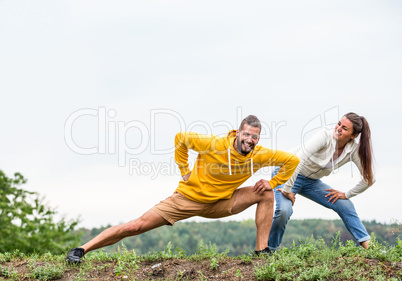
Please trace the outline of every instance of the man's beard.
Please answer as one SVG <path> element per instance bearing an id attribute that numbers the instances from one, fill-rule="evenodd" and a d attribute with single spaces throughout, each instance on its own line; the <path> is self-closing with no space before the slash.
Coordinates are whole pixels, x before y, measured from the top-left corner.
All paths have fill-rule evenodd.
<path id="1" fill-rule="evenodd" d="M 251 152 L 254 147 L 255 146 L 251 146 L 249 151 L 244 151 L 242 148 L 242 141 L 241 141 L 238 139 L 237 141 L 238 151 L 241 153 L 239 154 L 246 155 Z"/>

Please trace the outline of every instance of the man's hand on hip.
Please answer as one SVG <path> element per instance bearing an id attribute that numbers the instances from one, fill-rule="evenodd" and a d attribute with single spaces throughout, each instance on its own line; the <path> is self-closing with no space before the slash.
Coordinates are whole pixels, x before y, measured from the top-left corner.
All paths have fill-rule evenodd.
<path id="1" fill-rule="evenodd" d="M 183 176 L 182 175 L 182 179 L 185 181 L 188 181 L 191 175 L 191 172 Z"/>

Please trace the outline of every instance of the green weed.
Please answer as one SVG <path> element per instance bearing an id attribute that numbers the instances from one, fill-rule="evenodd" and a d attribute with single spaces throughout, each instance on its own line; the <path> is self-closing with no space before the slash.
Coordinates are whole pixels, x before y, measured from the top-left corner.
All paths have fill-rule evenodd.
<path id="1" fill-rule="evenodd" d="M 116 253 L 115 258 L 117 260 L 117 264 L 114 269 L 114 272 L 116 276 L 129 276 L 135 272 L 138 267 L 137 262 L 138 262 L 137 257 L 134 250 L 130 251 L 129 251 L 123 244 L 122 249 L 118 248 L 118 252 Z"/>
<path id="2" fill-rule="evenodd" d="M 195 254 L 190 257 L 190 260 L 199 261 L 199 260 L 210 259 L 214 257 L 218 259 L 219 260 L 225 258 L 227 258 L 227 255 L 230 249 L 226 249 L 223 253 L 218 253 L 216 249 L 216 244 L 212 245 L 210 241 L 209 244 L 210 245 L 206 245 L 201 242 L 200 245 L 199 249 Z"/>
<path id="3" fill-rule="evenodd" d="M 210 261 L 210 268 L 213 270 L 217 270 L 217 269 L 219 265 L 217 259 L 214 257 L 212 257 Z"/>
<path id="4" fill-rule="evenodd" d="M 37 266 L 35 267 L 34 265 L 27 267 L 31 270 L 30 271 L 29 277 L 32 278 L 40 280 L 47 280 L 58 279 L 62 277 L 64 273 L 65 270 L 64 265 L 60 265 L 50 264 L 49 265 L 41 266 Z"/>
<path id="5" fill-rule="evenodd" d="M 19 280 L 18 277 L 18 273 L 12 268 L 10 269 L 6 267 L 0 266 L 0 276 L 3 276 L 11 279 L 12 280 Z"/>
<path id="6" fill-rule="evenodd" d="M 252 257 L 251 255 L 247 255 L 243 254 L 243 255 L 236 257 L 237 258 L 241 260 L 242 262 L 247 264 L 252 263 Z"/>
<path id="7" fill-rule="evenodd" d="M 199 279 L 202 281 L 207 281 L 208 279 L 208 278 L 204 276 L 201 270 L 199 270 L 198 273 Z"/>
<path id="8" fill-rule="evenodd" d="M 333 239 L 331 245 L 326 245 L 324 240 L 311 237 L 298 243 L 294 243 L 292 247 L 279 250 L 272 255 L 259 259 L 255 259 L 249 254 L 231 258 L 227 255 L 229 250 L 219 253 L 215 244 L 210 243 L 206 244 L 201 243 L 197 252 L 191 256 L 186 256 L 185 252 L 179 248 L 174 249 L 170 242 L 162 252 L 152 252 L 140 257 L 132 250 L 128 250 L 123 244 L 116 252 L 111 254 L 101 251 L 90 253 L 80 265 L 68 265 L 65 261 L 65 255 L 54 255 L 47 253 L 41 255 L 33 254 L 29 256 L 18 251 L 10 253 L 0 253 L 0 280 L 19 280 L 26 279 L 47 280 L 63 278 L 65 271 L 72 269 L 74 273 L 73 280 L 87 280 L 93 274 L 93 270 L 102 271 L 109 267 L 113 273 L 121 279 L 134 280 L 135 273 L 139 266 L 140 262 L 173 259 L 185 259 L 196 262 L 207 261 L 210 269 L 215 271 L 221 277 L 230 275 L 231 270 L 219 273 L 220 266 L 225 259 L 235 259 L 240 261 L 239 265 L 247 263 L 253 267 L 255 278 L 259 280 L 324 280 L 328 279 L 339 280 L 402 280 L 402 270 L 400 270 L 400 262 L 402 262 L 402 241 L 398 238 L 395 246 L 379 244 L 374 235 L 372 235 L 372 245 L 367 251 L 351 240 L 341 244 L 338 233 Z M 178 270 L 173 280 L 186 280 L 190 278 L 183 270 Z M 28 273 L 19 273 L 13 266 L 27 262 Z M 199 280 L 208 280 L 199 270 L 197 276 L 192 276 Z M 238 278 L 244 278 L 240 267 L 234 274 Z M 374 265 L 367 260 L 375 260 Z M 390 263 L 393 268 L 390 276 Z"/>

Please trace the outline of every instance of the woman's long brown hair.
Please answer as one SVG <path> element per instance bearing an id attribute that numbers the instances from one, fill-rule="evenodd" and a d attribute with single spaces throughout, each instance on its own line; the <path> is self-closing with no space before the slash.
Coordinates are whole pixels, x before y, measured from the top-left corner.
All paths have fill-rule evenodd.
<path id="1" fill-rule="evenodd" d="M 373 167 L 372 169 L 373 156 L 371 138 L 371 133 L 369 125 L 366 119 L 362 116 L 357 115 L 356 113 L 351 112 L 343 115 L 352 122 L 353 126 L 353 130 L 356 135 L 360 134 L 360 138 L 358 152 L 359 157 L 362 165 L 363 171 L 363 179 L 371 186 L 373 183 Z"/>

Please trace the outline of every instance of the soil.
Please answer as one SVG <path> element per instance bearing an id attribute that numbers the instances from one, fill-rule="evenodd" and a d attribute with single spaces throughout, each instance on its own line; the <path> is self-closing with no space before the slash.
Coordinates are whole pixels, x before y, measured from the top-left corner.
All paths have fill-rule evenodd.
<path id="1" fill-rule="evenodd" d="M 254 273 L 254 266 L 260 264 L 270 262 L 266 259 L 255 258 L 251 261 L 245 261 L 232 259 L 220 260 L 217 269 L 211 269 L 211 264 L 209 260 L 197 261 L 192 261 L 181 259 L 171 259 L 153 262 L 142 262 L 138 263 L 138 268 L 131 274 L 124 273 L 118 276 L 114 271 L 117 262 L 92 262 L 93 268 L 85 271 L 85 274 L 80 274 L 80 268 L 85 266 L 85 262 L 79 266 L 72 266 L 67 269 L 62 277 L 54 280 L 70 281 L 71 280 L 213 280 L 226 280 L 230 281 L 235 280 L 257 280 Z M 392 277 L 399 279 L 398 271 L 402 270 L 402 263 L 381 262 L 373 259 L 366 259 L 367 264 L 374 266 L 380 264 L 388 279 Z M 27 262 L 22 261 L 16 262 L 1 263 L 2 267 L 12 268 L 18 272 L 18 276 L 22 276 L 18 280 L 36 280 L 26 277 L 29 273 L 27 267 Z M 36 267 L 48 265 L 48 262 L 37 262 L 33 265 Z M 17 280 L 15 279 L 6 279 L 0 271 L 0 280 Z M 330 278 L 327 280 L 340 280 L 337 278 Z"/>

